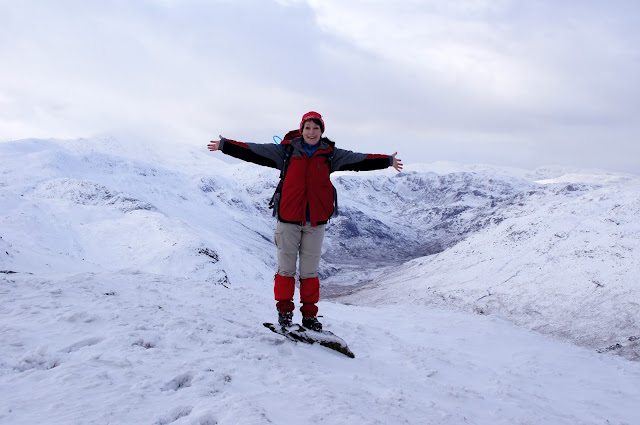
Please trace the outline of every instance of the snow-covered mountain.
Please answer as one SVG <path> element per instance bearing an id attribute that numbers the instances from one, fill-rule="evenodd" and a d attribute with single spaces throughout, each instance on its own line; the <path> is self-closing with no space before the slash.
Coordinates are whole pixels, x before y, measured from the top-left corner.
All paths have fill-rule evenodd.
<path id="1" fill-rule="evenodd" d="M 339 173 L 332 178 L 339 192 L 339 215 L 329 223 L 321 267 L 323 282 L 321 307 L 325 325 L 347 339 L 357 358 L 351 361 L 312 347 L 293 347 L 258 325 L 275 316 L 271 290 L 275 259 L 272 237 L 274 221 L 267 206 L 278 179 L 278 171 L 245 164 L 230 165 L 207 151 L 175 150 L 167 154 L 159 147 L 126 146 L 114 140 L 25 140 L 0 144 L 0 390 L 0 423 L 110 423 L 197 424 L 334 423 L 508 424 L 517 423 L 593 424 L 638 422 L 640 363 L 609 355 L 614 352 L 634 361 L 640 359 L 639 323 L 640 177 L 557 168 L 529 171 L 441 163 L 410 166 L 403 172 Z"/>
<path id="2" fill-rule="evenodd" d="M 519 325 L 594 349 L 610 350 L 635 360 L 640 359 L 640 224 L 640 179 L 630 176 L 590 175 L 568 175 L 527 184 L 506 182 L 499 176 L 463 175 L 434 176 L 422 185 L 426 193 L 445 194 L 450 198 L 403 203 L 408 206 L 400 214 L 419 218 L 428 226 L 423 231 L 437 238 L 440 233 L 446 242 L 441 245 L 451 248 L 427 257 L 417 258 L 405 264 L 382 269 L 369 276 L 367 284 L 358 283 L 353 294 L 341 300 L 359 304 L 433 304 L 459 308 L 482 314 L 495 314 Z M 445 209 L 456 213 L 430 222 L 430 211 Z M 408 216 L 404 221 L 416 229 L 420 226 Z M 438 182 L 449 179 L 446 189 Z"/>

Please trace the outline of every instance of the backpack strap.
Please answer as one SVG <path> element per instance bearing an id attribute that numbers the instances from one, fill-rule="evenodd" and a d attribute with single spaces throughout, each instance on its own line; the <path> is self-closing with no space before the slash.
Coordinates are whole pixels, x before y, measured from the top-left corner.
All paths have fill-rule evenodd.
<path id="1" fill-rule="evenodd" d="M 334 152 L 335 152 L 335 142 L 334 142 L 327 138 L 323 139 L 329 144 L 332 149 L 326 156 L 326 160 L 330 171 L 331 170 Z M 339 214 L 338 207 L 338 197 L 337 190 L 334 185 L 333 189 L 333 193 L 334 211 L 332 216 L 334 217 Z"/>
<path id="2" fill-rule="evenodd" d="M 280 198 L 284 181 L 293 151 L 293 146 L 290 144 L 284 144 L 284 159 L 283 166 L 280 173 L 280 180 L 269 203 L 269 209 L 273 209 L 272 216 L 276 217 L 278 213 L 278 210 Z M 285 140 L 287 140 L 287 136 L 285 136 Z"/>
<path id="3" fill-rule="evenodd" d="M 329 144 L 329 146 L 333 149 L 326 156 L 326 160 L 329 167 L 329 170 L 331 170 L 332 163 L 333 157 L 335 150 L 335 142 L 334 142 L 327 138 L 323 138 L 325 142 Z"/>

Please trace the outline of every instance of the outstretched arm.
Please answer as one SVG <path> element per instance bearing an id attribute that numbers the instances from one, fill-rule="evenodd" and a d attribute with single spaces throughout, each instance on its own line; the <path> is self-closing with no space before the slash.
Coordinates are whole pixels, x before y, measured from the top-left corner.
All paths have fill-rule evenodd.
<path id="1" fill-rule="evenodd" d="M 284 155 L 283 150 L 279 145 L 273 144 L 245 143 L 229 139 L 219 136 L 219 140 L 213 140 L 207 146 L 210 151 L 220 151 L 225 154 L 245 161 L 269 167 L 278 169 L 282 168 Z"/>
<path id="2" fill-rule="evenodd" d="M 334 158 L 331 171 L 365 171 L 383 169 L 391 166 L 399 172 L 403 169 L 402 161 L 396 157 L 397 152 L 392 155 L 372 154 L 359 153 L 337 148 L 335 148 Z"/>

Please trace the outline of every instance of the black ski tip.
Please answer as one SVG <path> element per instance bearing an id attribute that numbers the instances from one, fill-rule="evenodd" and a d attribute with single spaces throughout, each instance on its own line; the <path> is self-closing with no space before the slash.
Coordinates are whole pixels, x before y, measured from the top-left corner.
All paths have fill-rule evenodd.
<path id="1" fill-rule="evenodd" d="M 340 343 L 328 341 L 317 341 L 320 345 L 341 353 L 350 358 L 355 358 L 355 354 L 345 345 L 340 344 Z"/>

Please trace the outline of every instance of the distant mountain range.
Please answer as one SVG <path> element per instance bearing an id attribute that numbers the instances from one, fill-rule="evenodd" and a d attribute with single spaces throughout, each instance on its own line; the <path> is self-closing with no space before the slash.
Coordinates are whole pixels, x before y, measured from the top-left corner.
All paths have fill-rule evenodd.
<path id="1" fill-rule="evenodd" d="M 339 214 L 328 224 L 322 263 L 323 296 L 355 304 L 429 304 L 500 316 L 519 325 L 590 348 L 614 352 L 635 360 L 640 359 L 640 226 L 640 177 L 596 171 L 569 170 L 558 167 L 527 171 L 485 166 L 438 163 L 406 166 L 406 172 L 337 173 L 332 177 L 339 194 Z M 74 273 L 101 270 L 136 270 L 168 276 L 201 278 L 217 284 L 269 284 L 276 267 L 272 235 L 275 222 L 267 205 L 278 179 L 278 171 L 247 164 L 229 164 L 220 160 L 221 155 L 186 150 L 168 155 L 151 150 L 124 146 L 112 140 L 86 140 L 64 141 L 31 139 L 0 144 L 0 270 L 4 273 Z"/>

